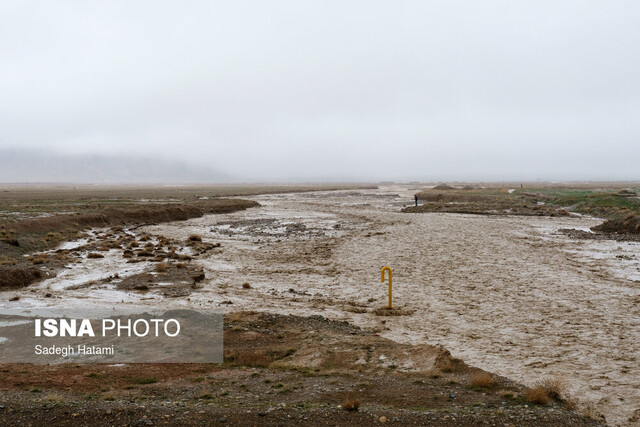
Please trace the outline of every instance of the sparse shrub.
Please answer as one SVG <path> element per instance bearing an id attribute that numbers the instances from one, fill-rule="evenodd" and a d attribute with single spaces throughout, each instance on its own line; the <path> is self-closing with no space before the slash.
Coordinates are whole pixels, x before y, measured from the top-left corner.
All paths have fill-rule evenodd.
<path id="1" fill-rule="evenodd" d="M 44 264 L 46 261 L 47 260 L 43 257 L 34 257 L 32 261 L 34 265 Z"/>
<path id="2" fill-rule="evenodd" d="M 525 391 L 525 398 L 530 402 L 536 404 L 545 405 L 549 403 L 550 399 L 545 388 L 540 385 L 536 386 Z"/>
<path id="3" fill-rule="evenodd" d="M 358 411 L 360 404 L 359 400 L 357 399 L 347 398 L 342 404 L 341 406 L 343 410 L 350 411 Z"/>
<path id="4" fill-rule="evenodd" d="M 67 262 L 69 258 L 66 254 L 62 253 L 59 253 L 55 255 L 55 258 L 59 261 L 63 262 Z"/>
<path id="5" fill-rule="evenodd" d="M 532 388 L 528 389 L 525 393 L 525 397 L 529 402 L 544 405 L 548 403 L 552 400 L 563 401 L 562 393 L 566 386 L 564 381 L 558 378 L 548 378 L 543 381 L 538 383 Z"/>
<path id="6" fill-rule="evenodd" d="M 543 381 L 540 385 L 546 390 L 547 394 L 550 398 L 558 401 L 562 400 L 562 394 L 566 386 L 565 382 L 559 378 L 548 378 Z"/>
<path id="7" fill-rule="evenodd" d="M 88 252 L 87 258 L 94 259 L 100 258 L 104 258 L 104 255 L 94 252 L 90 252 L 89 254 Z"/>
<path id="8" fill-rule="evenodd" d="M 168 263 L 164 262 L 162 262 L 156 265 L 156 271 L 160 273 L 163 273 L 167 271 L 168 267 Z"/>
<path id="9" fill-rule="evenodd" d="M 483 372 L 473 375 L 470 379 L 470 386 L 476 388 L 490 388 L 494 386 L 496 382 L 494 378 L 490 374 Z"/>
<path id="10" fill-rule="evenodd" d="M 18 262 L 16 260 L 10 257 L 6 256 L 2 256 L 0 259 L 0 265 L 14 265 Z"/>
<path id="11" fill-rule="evenodd" d="M 200 242 L 202 241 L 202 237 L 201 236 L 196 234 L 193 234 L 189 236 L 188 239 L 189 242 Z"/>
<path id="12" fill-rule="evenodd" d="M 60 236 L 60 234 L 58 233 L 53 232 L 49 232 L 46 237 L 45 239 L 47 242 L 49 241 L 58 239 Z"/>

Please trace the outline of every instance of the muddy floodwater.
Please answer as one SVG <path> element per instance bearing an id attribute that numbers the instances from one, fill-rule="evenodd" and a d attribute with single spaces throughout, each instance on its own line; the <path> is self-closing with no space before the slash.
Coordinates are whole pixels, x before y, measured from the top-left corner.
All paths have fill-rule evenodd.
<path id="1" fill-rule="evenodd" d="M 405 186 L 383 186 L 376 190 L 364 190 L 271 195 L 254 197 L 263 207 L 229 214 L 207 216 L 186 221 L 145 227 L 139 230 L 183 241 L 191 234 L 200 234 L 205 242 L 221 242 L 221 249 L 193 259 L 205 269 L 203 287 L 186 298 L 168 298 L 106 288 L 77 287 L 78 282 L 119 271 L 121 276 L 143 270 L 146 264 L 127 265 L 120 257 L 89 260 L 38 286 L 65 295 L 64 304 L 97 305 L 104 301 L 126 304 L 156 304 L 257 310 L 304 315 L 317 314 L 380 330 L 381 335 L 400 342 L 441 344 L 465 362 L 529 385 L 549 377 L 564 378 L 569 391 L 583 406 L 604 415 L 610 425 L 634 425 L 640 417 L 640 243 L 572 239 L 557 231 L 564 228 L 586 229 L 602 221 L 581 217 L 560 218 L 470 215 L 441 213 L 403 214 L 399 209 L 412 203 L 416 188 Z M 378 316 L 371 312 L 387 303 L 387 285 L 380 282 L 380 270 L 384 265 L 393 268 L 393 305 L 413 313 L 405 316 Z M 44 309 L 61 301 L 25 291 L 15 307 Z"/>

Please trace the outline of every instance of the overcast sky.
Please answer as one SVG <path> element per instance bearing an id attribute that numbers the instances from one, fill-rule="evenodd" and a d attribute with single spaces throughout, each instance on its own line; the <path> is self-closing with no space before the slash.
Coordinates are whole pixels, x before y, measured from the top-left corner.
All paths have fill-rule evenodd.
<path id="1" fill-rule="evenodd" d="M 208 167 L 243 181 L 276 180 L 640 179 L 640 1 L 451 1 L 123 1 L 6 1 L 0 2 L 0 149 L 45 149 L 54 153 L 150 156 Z"/>

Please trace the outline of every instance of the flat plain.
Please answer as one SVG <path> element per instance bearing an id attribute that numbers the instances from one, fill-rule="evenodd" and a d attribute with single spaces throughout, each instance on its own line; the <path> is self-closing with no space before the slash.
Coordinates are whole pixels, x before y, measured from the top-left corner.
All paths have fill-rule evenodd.
<path id="1" fill-rule="evenodd" d="M 634 183 L 610 185 L 497 185 L 432 189 L 421 185 L 270 187 L 182 188 L 34 189 L 4 188 L 0 195 L 3 219 L 3 268 L 41 271 L 26 287 L 15 286 L 2 292 L 2 309 L 120 304 L 226 309 L 225 364 L 196 373 L 174 366 L 162 377 L 152 368 L 103 368 L 95 375 L 125 379 L 99 388 L 86 382 L 95 369 L 87 365 L 77 374 L 92 399 L 78 393 L 70 399 L 93 418 L 138 395 L 154 409 L 150 395 L 170 393 L 164 388 L 195 376 L 205 378 L 167 400 L 186 399 L 187 409 L 240 423 L 243 404 L 257 420 L 301 422 L 333 416 L 336 423 L 364 424 L 369 421 L 406 419 L 419 424 L 495 422 L 536 425 L 607 423 L 613 425 L 634 425 L 640 415 L 640 372 L 638 368 L 640 273 L 637 236 L 633 232 L 638 201 Z M 24 413 L 43 418 L 42 407 L 64 408 L 50 396 L 64 387 L 59 379 L 69 368 L 4 365 L 5 399 L 31 397 Z M 113 214 L 99 224 L 44 223 L 61 229 L 42 229 L 23 225 L 62 215 L 91 215 L 111 209 Z M 382 266 L 393 268 L 395 310 L 385 310 L 387 288 L 379 279 Z M 394 396 L 372 393 L 372 385 L 380 375 L 390 376 Z M 269 375 L 293 375 L 282 386 L 288 393 L 267 387 Z M 157 381 L 138 385 L 131 370 L 150 369 Z M 531 391 L 547 383 L 547 405 L 535 401 Z M 131 210 L 161 211 L 169 206 L 182 209 L 171 214 L 131 215 Z M 359 400 L 360 410 L 345 411 L 346 399 Z M 327 389 L 307 399 L 293 391 Z M 609 218 L 607 233 L 590 230 Z M 562 389 L 562 397 L 548 391 L 552 382 Z M 48 380 L 41 384 L 34 378 L 45 369 Z M 235 378 L 222 384 L 212 385 L 224 375 Z M 226 395 L 211 390 L 217 387 L 231 388 Z M 256 332 L 264 334 L 264 342 L 256 346 Z M 29 387 L 45 390 L 46 396 L 28 391 Z M 412 208 L 414 195 L 419 194 L 420 206 Z M 483 371 L 491 380 L 478 380 Z"/>

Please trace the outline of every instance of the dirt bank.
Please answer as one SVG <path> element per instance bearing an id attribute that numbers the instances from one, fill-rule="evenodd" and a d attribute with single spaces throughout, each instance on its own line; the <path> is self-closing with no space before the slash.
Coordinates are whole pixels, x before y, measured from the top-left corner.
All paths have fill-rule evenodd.
<path id="1" fill-rule="evenodd" d="M 63 241 L 83 236 L 82 231 L 91 228 L 153 224 L 190 219 L 208 214 L 217 214 L 228 213 L 259 206 L 256 202 L 238 199 L 214 199 L 183 204 L 146 204 L 102 209 L 98 212 L 86 212 L 87 210 L 73 214 L 61 214 L 50 216 L 7 221 L 0 225 L 0 289 L 13 289 L 27 286 L 45 277 L 52 277 L 66 261 L 63 253 L 48 254 L 44 253 L 27 259 L 23 256 L 35 251 L 41 251 L 55 247 Z M 31 264 L 41 265 L 42 267 L 35 267 Z"/>
<path id="2" fill-rule="evenodd" d="M 640 235 L 640 215 L 634 213 L 624 218 L 608 220 L 599 226 L 592 227 L 593 232 L 594 231 L 609 233 L 635 235 Z"/>
<path id="3" fill-rule="evenodd" d="M 560 400 L 549 397 L 546 405 L 529 402 L 530 391 L 508 380 L 489 374 L 455 359 L 444 349 L 427 345 L 415 346 L 399 344 L 344 322 L 331 321 L 321 316 L 302 317 L 244 312 L 236 312 L 225 316 L 225 363 L 221 365 L 183 364 L 161 365 L 60 365 L 56 366 L 4 365 L 0 366 L 0 421 L 4 425 L 78 425 L 199 425 L 223 423 L 227 425 L 391 425 L 438 426 L 442 425 L 471 426 L 486 424 L 529 426 L 598 426 L 597 422 L 570 411 Z"/>
<path id="4" fill-rule="evenodd" d="M 546 203 L 550 198 L 542 194 L 525 192 L 516 194 L 505 188 L 475 189 L 456 189 L 452 187 L 444 188 L 438 186 L 433 189 L 416 193 L 420 206 L 410 206 L 403 208 L 401 212 L 414 213 L 443 212 L 470 214 L 493 215 L 553 216 L 568 216 L 569 212 L 564 207 Z"/>

